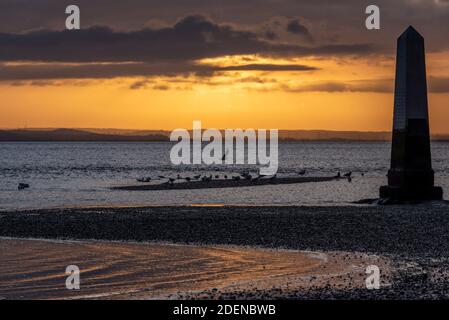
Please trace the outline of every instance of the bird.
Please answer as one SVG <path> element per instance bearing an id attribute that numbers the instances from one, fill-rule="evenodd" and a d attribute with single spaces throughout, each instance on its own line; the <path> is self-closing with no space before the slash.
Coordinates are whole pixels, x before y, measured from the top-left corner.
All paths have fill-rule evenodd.
<path id="1" fill-rule="evenodd" d="M 186 177 L 185 179 L 188 183 L 189 181 L 190 183 L 191 179 L 190 177 Z"/>
<path id="2" fill-rule="evenodd" d="M 302 176 L 303 175 L 305 175 L 306 171 L 305 169 L 302 170 L 297 173 Z"/>
<path id="3" fill-rule="evenodd" d="M 218 179 L 219 179 L 219 175 L 215 175 L 215 178 Z"/>
<path id="4" fill-rule="evenodd" d="M 209 176 L 204 176 L 200 179 L 204 182 L 210 182 L 212 180 L 212 176 L 207 177 Z"/>
<path id="5" fill-rule="evenodd" d="M 228 148 L 225 153 L 224 155 L 223 153 L 222 160 L 223 162 L 225 160 L 227 155 L 229 151 Z"/>
<path id="6" fill-rule="evenodd" d="M 169 178 L 169 182 L 172 184 L 177 180 L 173 178 Z"/>
<path id="7" fill-rule="evenodd" d="M 26 183 L 19 183 L 18 188 L 18 190 L 22 190 L 25 189 L 30 188 L 30 185 Z"/>
<path id="8" fill-rule="evenodd" d="M 243 172 L 241 175 L 243 178 L 248 179 L 252 176 L 247 172 Z"/>

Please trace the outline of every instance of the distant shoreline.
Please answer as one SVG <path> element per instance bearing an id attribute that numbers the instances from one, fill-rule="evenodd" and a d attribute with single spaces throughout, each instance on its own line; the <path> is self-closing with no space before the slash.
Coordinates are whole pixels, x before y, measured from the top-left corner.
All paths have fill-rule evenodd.
<path id="1" fill-rule="evenodd" d="M 109 129 L 65 129 L 0 129 L 0 142 L 170 142 L 170 131 L 158 130 L 131 130 Z M 284 142 L 387 142 L 391 141 L 391 132 L 336 131 L 320 130 L 279 130 L 279 141 Z M 449 134 L 433 134 L 431 140 L 445 142 L 449 141 Z"/>

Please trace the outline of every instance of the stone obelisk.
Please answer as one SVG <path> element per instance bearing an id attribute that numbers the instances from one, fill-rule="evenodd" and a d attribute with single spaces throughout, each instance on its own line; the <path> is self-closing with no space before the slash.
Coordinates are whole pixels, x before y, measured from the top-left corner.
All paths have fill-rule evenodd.
<path id="1" fill-rule="evenodd" d="M 391 167 L 388 173 L 388 186 L 380 187 L 380 197 L 398 200 L 437 200 L 442 199 L 442 188 L 434 186 L 434 171 L 432 171 L 429 126 L 425 57 L 424 38 L 410 25 L 397 40 L 397 52 L 394 109 L 391 160 Z"/>

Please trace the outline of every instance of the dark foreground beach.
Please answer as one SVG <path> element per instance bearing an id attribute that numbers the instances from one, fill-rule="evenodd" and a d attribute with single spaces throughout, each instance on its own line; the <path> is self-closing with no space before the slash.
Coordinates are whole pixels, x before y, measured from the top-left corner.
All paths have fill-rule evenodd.
<path id="1" fill-rule="evenodd" d="M 359 299 L 432 299 L 449 297 L 449 207 L 444 201 L 430 204 L 390 206 L 306 207 L 171 207 L 60 209 L 0 213 L 0 236 L 18 238 L 111 240 L 115 241 L 152 242 L 146 246 L 162 242 L 189 244 L 183 252 L 187 255 L 186 261 L 195 260 L 189 253 L 190 249 L 202 246 L 204 250 L 215 250 L 217 245 L 227 245 L 239 246 L 237 256 L 254 255 L 255 247 L 276 249 L 277 254 L 283 249 L 295 250 L 295 254 L 302 255 L 298 250 L 308 250 L 334 259 L 330 265 L 305 271 L 300 263 L 311 263 L 305 255 L 302 260 L 298 258 L 298 269 L 283 276 L 306 274 L 313 285 L 304 286 L 304 277 L 295 280 L 279 277 L 273 282 L 259 282 L 260 279 L 269 279 L 272 272 L 263 273 L 249 285 L 230 285 L 236 281 L 228 277 L 212 287 L 206 286 L 191 286 L 192 290 L 183 289 L 170 293 L 181 298 L 244 298 Z M 8 277 L 15 277 L 13 264 L 26 265 L 23 261 L 33 261 L 22 248 L 27 247 L 3 238 L 0 242 L 11 254 L 0 258 L 1 268 L 9 270 Z M 377 264 L 381 270 L 381 290 L 366 290 L 364 282 L 366 265 Z M 128 254 L 128 259 L 143 260 L 143 251 L 153 252 L 154 248 L 140 248 L 138 255 Z M 252 271 L 242 263 L 234 271 L 234 275 Z M 5 279 L 4 274 L 0 280 L 0 295 L 6 296 Z M 282 254 L 276 262 L 267 262 L 272 267 L 289 260 L 287 255 L 283 261 Z M 338 275 L 325 271 L 335 268 L 345 271 Z M 174 265 L 163 259 L 160 263 L 169 269 Z M 333 275 L 325 281 L 314 281 L 326 274 Z M 137 297 L 152 297 L 147 291 L 147 295 L 139 293 Z M 344 266 L 358 266 L 349 272 Z M 198 266 L 198 270 L 210 270 L 206 267 Z M 157 248 L 166 255 L 166 248 Z M 117 252 L 129 251 L 122 248 Z"/>

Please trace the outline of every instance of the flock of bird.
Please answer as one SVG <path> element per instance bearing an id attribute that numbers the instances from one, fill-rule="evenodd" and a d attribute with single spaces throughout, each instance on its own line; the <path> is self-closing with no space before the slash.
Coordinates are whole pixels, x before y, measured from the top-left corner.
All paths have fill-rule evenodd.
<path id="1" fill-rule="evenodd" d="M 253 177 L 249 172 L 245 172 L 240 174 L 234 175 L 211 175 L 201 175 L 201 174 L 190 177 L 182 177 L 179 173 L 176 178 L 171 177 L 167 177 L 162 175 L 157 176 L 157 178 L 145 177 L 135 179 L 139 182 L 144 183 L 148 183 L 152 181 L 161 180 L 166 180 L 166 184 L 173 184 L 177 181 L 184 181 L 188 182 L 195 181 L 209 182 L 213 180 L 218 180 L 221 178 L 225 180 L 231 179 L 235 181 L 245 180 L 250 181 L 257 181 L 261 179 L 266 179 L 275 180 L 277 177 L 277 175 L 260 175 Z M 349 172 L 342 175 L 339 171 L 335 177 L 336 178 L 346 178 L 350 183 L 352 180 L 352 172 Z M 301 176 L 306 175 L 306 170 L 304 169 L 296 173 Z M 361 173 L 362 177 L 365 174 Z"/>
<path id="2" fill-rule="evenodd" d="M 183 180 L 187 182 L 190 182 L 194 180 L 199 181 L 205 182 L 209 182 L 214 179 L 218 180 L 221 176 L 219 175 L 212 175 L 212 174 L 208 176 L 204 175 L 196 175 L 192 177 L 182 177 L 179 173 L 176 178 L 168 177 L 161 175 L 154 179 L 150 177 L 137 178 L 136 181 L 143 183 L 149 183 L 156 180 L 167 180 L 165 183 L 172 185 L 177 181 Z M 263 178 L 273 180 L 277 178 L 276 174 L 271 176 L 263 175 L 258 175 L 257 177 L 253 177 L 249 172 L 245 172 L 241 174 L 228 176 L 229 175 L 222 175 L 222 178 L 225 180 L 231 179 L 235 181 L 245 180 L 252 181 L 257 181 Z M 349 172 L 342 175 L 339 171 L 335 177 L 336 178 L 346 178 L 350 183 L 352 180 L 352 172 Z M 22 190 L 30 188 L 30 185 L 26 183 L 19 183 L 18 190 Z M 304 169 L 296 173 L 302 176 L 306 174 L 306 170 Z M 360 176 L 364 176 L 363 171 Z"/>
<path id="3" fill-rule="evenodd" d="M 176 178 L 171 177 L 167 177 L 162 175 L 157 176 L 157 178 L 145 177 L 136 179 L 138 182 L 147 183 L 158 180 L 168 180 L 164 183 L 173 184 L 177 181 L 188 181 L 186 182 L 196 181 L 209 182 L 215 179 L 216 180 L 222 179 L 226 180 L 231 179 L 235 181 L 245 180 L 252 181 L 256 181 L 262 178 L 276 179 L 276 175 L 269 176 L 261 175 L 256 176 L 258 177 L 253 177 L 250 173 L 246 172 L 236 175 L 226 175 L 228 174 L 220 175 L 197 175 L 190 177 L 183 177 L 178 174 Z"/>

